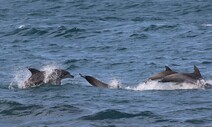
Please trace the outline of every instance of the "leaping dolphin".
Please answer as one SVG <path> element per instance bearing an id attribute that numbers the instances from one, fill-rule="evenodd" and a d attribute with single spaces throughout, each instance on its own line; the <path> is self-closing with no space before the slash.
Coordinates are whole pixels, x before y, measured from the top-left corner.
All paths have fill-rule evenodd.
<path id="1" fill-rule="evenodd" d="M 156 80 L 161 79 L 169 75 L 177 73 L 177 72 L 171 70 L 173 69 L 171 69 L 167 66 L 165 66 L 165 71 L 159 72 L 161 73 L 156 74 L 149 78 L 151 80 Z"/>
<path id="2" fill-rule="evenodd" d="M 91 76 L 79 74 L 79 75 L 85 79 L 92 85 L 96 87 L 105 88 L 109 88 L 109 85 Z"/>
<path id="3" fill-rule="evenodd" d="M 60 69 L 56 69 L 52 70 L 52 71 L 48 76 L 46 71 L 42 71 L 32 68 L 28 68 L 28 69 L 31 73 L 31 77 L 26 81 L 24 83 L 26 88 L 34 86 L 38 86 L 44 84 L 54 84 L 59 85 L 61 84 L 61 80 L 67 78 L 73 78 L 75 77 L 68 72 L 68 71 Z"/>
<path id="4" fill-rule="evenodd" d="M 199 70 L 195 65 L 194 68 L 194 72 L 192 73 L 176 73 L 169 75 L 166 76 L 162 78 L 160 82 L 176 82 L 181 83 L 183 82 L 190 83 L 194 84 L 195 83 L 199 80 L 203 79 L 201 74 Z"/>

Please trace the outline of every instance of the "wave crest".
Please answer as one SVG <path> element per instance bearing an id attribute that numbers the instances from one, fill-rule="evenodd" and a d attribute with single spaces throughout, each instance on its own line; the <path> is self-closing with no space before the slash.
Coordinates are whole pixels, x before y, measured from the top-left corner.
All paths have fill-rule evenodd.
<path id="1" fill-rule="evenodd" d="M 98 112 L 91 115 L 85 116 L 82 117 L 83 120 L 100 120 L 111 119 L 115 119 L 130 118 L 136 117 L 140 116 L 149 117 L 155 116 L 153 115 L 155 114 L 149 111 L 145 111 L 138 113 L 135 114 L 127 113 L 115 110 L 110 109 L 106 109 L 108 110 Z"/>

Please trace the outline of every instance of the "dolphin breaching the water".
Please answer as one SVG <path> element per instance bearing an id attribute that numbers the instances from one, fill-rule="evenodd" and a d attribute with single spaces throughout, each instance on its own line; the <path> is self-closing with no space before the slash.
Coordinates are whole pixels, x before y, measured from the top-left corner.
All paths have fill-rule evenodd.
<path id="1" fill-rule="evenodd" d="M 109 88 L 109 85 L 91 76 L 79 74 L 79 75 L 85 79 L 93 86 L 103 88 Z"/>
<path id="2" fill-rule="evenodd" d="M 200 83 L 202 83 L 204 88 L 211 88 L 212 86 L 211 84 L 207 83 L 206 84 L 198 68 L 196 67 L 198 66 L 194 66 L 194 72 L 192 73 L 181 73 L 173 71 L 169 68 L 170 67 L 165 66 L 166 70 L 150 77 L 149 80 L 158 80 L 160 82 L 165 82 L 163 83 L 167 82 L 182 83 L 188 83 L 195 84 L 199 82 Z"/>
<path id="3" fill-rule="evenodd" d="M 29 68 L 27 69 L 31 72 L 31 76 L 28 80 L 24 82 L 24 84 L 26 88 L 30 87 L 39 86 L 43 84 L 54 84 L 59 85 L 61 84 L 61 80 L 67 78 L 73 78 L 75 77 L 68 72 L 68 71 L 60 69 L 54 69 L 50 72 L 52 73 L 47 73 L 47 71 L 41 71 L 33 68 Z"/>
<path id="4" fill-rule="evenodd" d="M 177 73 L 178 72 L 173 71 L 167 66 L 165 66 L 165 71 L 159 72 L 161 73 L 156 74 L 149 78 L 151 80 L 156 80 L 164 78 L 166 76 Z"/>
<path id="5" fill-rule="evenodd" d="M 202 80 L 203 78 L 199 70 L 195 65 L 194 67 L 194 72 L 192 73 L 176 73 L 169 75 L 168 75 L 163 78 L 162 79 L 160 82 L 176 82 L 181 83 L 183 82 L 195 84 L 196 82 Z"/>

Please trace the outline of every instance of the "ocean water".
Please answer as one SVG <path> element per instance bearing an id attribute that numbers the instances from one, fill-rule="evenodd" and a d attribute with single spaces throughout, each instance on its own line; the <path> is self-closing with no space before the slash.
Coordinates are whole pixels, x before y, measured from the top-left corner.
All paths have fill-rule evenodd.
<path id="1" fill-rule="evenodd" d="M 7 127 L 79 127 L 180 127 L 212 127 L 212 89 L 205 89 L 195 85 L 187 84 L 176 85 L 153 82 L 144 83 L 149 76 L 164 70 L 164 66 L 170 66 L 174 71 L 185 72 L 193 72 L 193 65 L 198 66 L 206 82 L 212 83 L 212 2 L 211 0 L 180 0 L 176 1 L 172 0 L 126 0 L 122 1 L 116 0 L 101 0 L 103 1 L 89 0 L 85 1 L 79 0 L 0 0 L 0 47 L 0 127 Z M 31 75 L 27 68 L 28 66 L 42 70 L 50 70 L 53 68 L 59 68 L 67 70 L 76 78 L 63 80 L 62 86 L 48 85 L 26 89 L 21 89 L 21 84 Z M 123 89 L 102 89 L 93 87 L 77 74 L 80 73 L 93 76 L 113 86 L 120 84 Z"/>

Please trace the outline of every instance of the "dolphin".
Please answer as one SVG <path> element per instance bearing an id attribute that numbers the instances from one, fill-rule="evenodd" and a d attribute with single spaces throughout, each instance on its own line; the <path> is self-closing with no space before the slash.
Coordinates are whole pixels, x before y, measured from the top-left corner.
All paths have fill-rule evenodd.
<path id="1" fill-rule="evenodd" d="M 109 85 L 91 76 L 79 74 L 79 75 L 85 79 L 92 85 L 96 87 L 105 88 L 109 88 Z"/>
<path id="2" fill-rule="evenodd" d="M 156 80 L 164 78 L 166 76 L 177 73 L 177 72 L 171 70 L 173 69 L 171 69 L 167 66 L 165 66 L 165 71 L 163 71 L 159 73 L 154 75 L 147 80 Z"/>
<path id="3" fill-rule="evenodd" d="M 195 84 L 197 81 L 203 79 L 201 74 L 198 68 L 194 65 L 194 72 L 192 73 L 176 73 L 169 75 L 166 76 L 161 79 L 160 82 L 174 82 L 181 83 L 183 82 Z"/>
<path id="4" fill-rule="evenodd" d="M 31 73 L 31 77 L 26 81 L 24 82 L 25 86 L 25 87 L 29 87 L 38 86 L 44 84 L 54 84 L 59 85 L 61 84 L 61 80 L 67 78 L 73 78 L 75 77 L 68 72 L 68 71 L 60 69 L 53 69 L 51 73 L 49 74 L 48 75 L 46 71 L 41 71 L 34 68 L 28 68 L 28 69 Z"/>

